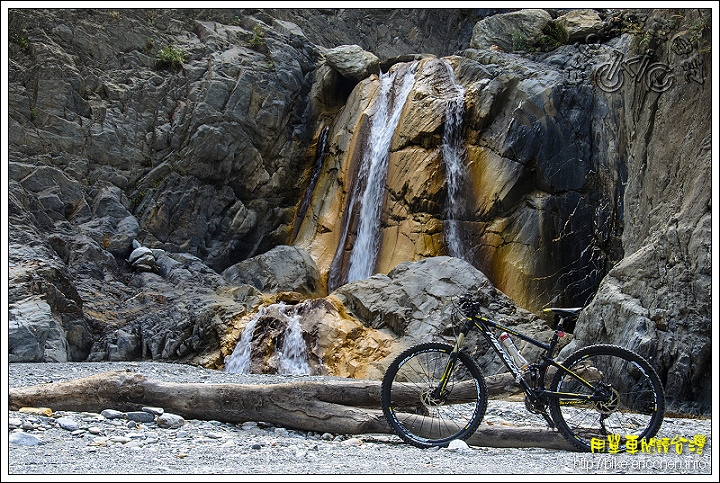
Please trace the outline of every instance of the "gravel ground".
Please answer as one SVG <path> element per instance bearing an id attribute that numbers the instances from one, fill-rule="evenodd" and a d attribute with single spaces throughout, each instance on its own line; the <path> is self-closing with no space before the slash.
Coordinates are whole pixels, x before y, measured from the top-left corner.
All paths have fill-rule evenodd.
<path id="1" fill-rule="evenodd" d="M 261 423 L 228 424 L 217 421 L 187 420 L 180 428 L 166 429 L 153 422 L 137 422 L 90 413 L 54 412 L 51 417 L 8 410 L 8 418 L 3 421 L 11 435 L 3 443 L 5 453 L 3 481 L 19 481 L 30 475 L 42 475 L 79 480 L 85 477 L 97 482 L 97 475 L 153 474 L 155 479 L 198 481 L 200 475 L 236 474 L 247 480 L 268 480 L 270 475 L 295 475 L 295 479 L 335 481 L 338 474 L 353 475 L 358 479 L 372 475 L 384 475 L 383 479 L 418 480 L 440 473 L 456 475 L 453 480 L 472 479 L 461 475 L 495 474 L 512 475 L 539 474 L 553 475 L 552 481 L 584 475 L 654 475 L 693 474 L 693 480 L 718 481 L 712 470 L 714 460 L 711 449 L 711 419 L 666 418 L 658 437 L 705 435 L 708 439 L 700 456 L 684 447 L 679 455 L 672 445 L 668 454 L 589 454 L 539 448 L 498 448 L 467 446 L 422 450 L 403 443 L 396 436 L 385 434 L 337 435 L 297 431 Z M 78 378 L 110 370 L 126 369 L 168 382 L 186 382 L 264 384 L 311 377 L 230 374 L 186 365 L 149 362 L 79 363 L 9 364 L 7 386 L 16 387 Z M 491 400 L 483 424 L 544 425 L 542 419 L 527 412 L 521 402 Z"/>

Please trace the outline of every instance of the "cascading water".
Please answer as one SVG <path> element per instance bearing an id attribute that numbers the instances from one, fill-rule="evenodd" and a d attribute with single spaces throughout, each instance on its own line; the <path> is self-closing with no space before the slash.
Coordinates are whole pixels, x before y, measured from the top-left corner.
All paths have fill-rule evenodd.
<path id="1" fill-rule="evenodd" d="M 446 221 L 444 225 L 445 236 L 449 256 L 465 259 L 465 252 L 459 230 L 458 221 L 462 219 L 466 203 L 462 194 L 466 188 L 468 176 L 465 163 L 466 153 L 462 135 L 462 125 L 463 121 L 465 89 L 455 81 L 454 71 L 451 65 L 445 62 L 451 82 L 457 94 L 449 99 L 446 108 L 446 118 L 441 148 L 446 170 L 447 198 L 445 208 Z"/>
<path id="2" fill-rule="evenodd" d="M 380 84 L 377 99 L 378 105 L 372 120 L 369 139 L 369 147 L 366 151 L 358 175 L 358 180 L 365 182 L 360 202 L 358 226 L 356 238 L 349 262 L 347 281 L 350 282 L 366 278 L 372 275 L 377 255 L 380 225 L 380 214 L 383 203 L 387 176 L 390 145 L 405 102 L 414 84 L 415 65 L 412 65 L 399 80 L 399 85 L 395 85 L 395 72 L 387 74 L 381 72 L 379 80 Z"/>
<path id="3" fill-rule="evenodd" d="M 311 374 L 311 370 L 307 360 L 307 355 L 305 341 L 302 334 L 302 329 L 300 323 L 300 315 L 297 313 L 296 306 L 289 306 L 282 309 L 282 313 L 288 318 L 288 326 L 286 330 L 282 348 L 278 351 L 279 369 L 279 374 L 304 375 Z"/>
<path id="4" fill-rule="evenodd" d="M 233 352 L 227 359 L 225 363 L 225 372 L 245 374 L 250 373 L 252 349 L 252 341 L 257 323 L 264 317 L 270 316 L 274 317 L 279 316 L 285 319 L 287 327 L 284 334 L 282 347 L 277 350 L 278 362 L 278 374 L 306 375 L 311 373 L 311 369 L 307 359 L 307 353 L 300 323 L 300 315 L 298 311 L 300 304 L 291 306 L 283 304 L 272 304 L 260 308 L 247 324 Z"/>
<path id="5" fill-rule="evenodd" d="M 233 352 L 225 362 L 225 372 L 247 374 L 250 368 L 251 358 L 251 343 L 254 333 L 255 327 L 260 319 L 267 311 L 268 307 L 266 306 L 261 308 L 247 324 Z"/>

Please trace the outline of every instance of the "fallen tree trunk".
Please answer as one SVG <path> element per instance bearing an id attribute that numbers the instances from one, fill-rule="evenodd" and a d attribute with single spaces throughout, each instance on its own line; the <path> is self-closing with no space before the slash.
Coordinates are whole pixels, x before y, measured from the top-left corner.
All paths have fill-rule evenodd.
<path id="1" fill-rule="evenodd" d="M 380 408 L 380 381 L 347 379 L 317 382 L 307 381 L 261 385 L 186 383 L 166 383 L 127 371 L 112 371 L 74 380 L 9 389 L 9 410 L 16 410 L 23 406 L 48 407 L 54 410 L 100 412 L 105 409 L 115 409 L 121 411 L 134 411 L 146 406 L 155 406 L 188 419 L 213 420 L 235 423 L 261 421 L 288 428 L 309 431 L 347 434 L 392 433 Z M 540 447 L 560 449 L 571 449 L 570 445 L 555 431 L 527 428 L 483 425 L 467 442 L 473 445 L 499 447 Z"/>

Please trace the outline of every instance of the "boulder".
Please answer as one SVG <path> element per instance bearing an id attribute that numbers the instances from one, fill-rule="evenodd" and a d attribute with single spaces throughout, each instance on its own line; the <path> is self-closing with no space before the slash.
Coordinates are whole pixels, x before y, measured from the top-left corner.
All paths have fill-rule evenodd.
<path id="1" fill-rule="evenodd" d="M 597 35 L 601 30 L 603 23 L 597 11 L 590 9 L 573 10 L 555 19 L 555 23 L 562 31 L 566 43 L 583 42 L 599 42 Z"/>
<path id="2" fill-rule="evenodd" d="M 553 20 L 550 14 L 542 9 L 524 9 L 519 11 L 497 14 L 483 19 L 475 24 L 469 47 L 477 49 L 489 49 L 495 45 L 504 51 L 509 52 L 517 50 L 525 50 L 541 36 L 545 27 Z"/>
<path id="3" fill-rule="evenodd" d="M 325 54 L 325 58 L 327 63 L 342 75 L 355 81 L 361 81 L 370 75 L 379 73 L 379 60 L 377 56 L 370 52 L 366 51 L 357 45 L 342 45 L 329 50 Z"/>
<path id="4" fill-rule="evenodd" d="M 369 327 L 377 329 L 390 329 L 404 345 L 435 341 L 441 341 L 452 344 L 462 322 L 454 304 L 458 296 L 470 292 L 483 302 L 483 315 L 536 337 L 540 334 L 549 334 L 550 329 L 545 321 L 518 307 L 504 294 L 496 289 L 483 273 L 461 259 L 445 256 L 440 256 L 399 264 L 386 275 L 378 274 L 367 279 L 345 284 L 329 295 L 340 300 L 351 314 Z M 488 347 L 477 331 L 472 331 L 468 339 L 471 350 L 475 351 L 486 374 L 492 374 L 505 370 L 498 358 L 488 351 Z M 535 347 L 518 341 L 518 346 L 527 358 L 534 360 L 541 352 Z"/>
<path id="5" fill-rule="evenodd" d="M 156 260 L 152 249 L 140 246 L 140 247 L 134 249 L 127 260 L 134 269 L 141 271 L 157 271 Z"/>
<path id="6" fill-rule="evenodd" d="M 288 292 L 299 292 L 309 296 L 317 295 L 322 288 L 317 266 L 313 260 L 307 252 L 297 247 L 283 245 L 276 247 L 265 253 L 233 265 L 222 272 L 223 277 L 229 284 L 238 285 L 251 285 L 263 292 L 269 293 Z"/>

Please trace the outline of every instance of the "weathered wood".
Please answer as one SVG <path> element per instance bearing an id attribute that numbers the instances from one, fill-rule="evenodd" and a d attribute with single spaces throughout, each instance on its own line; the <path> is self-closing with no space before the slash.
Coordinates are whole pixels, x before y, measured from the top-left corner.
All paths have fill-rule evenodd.
<path id="1" fill-rule="evenodd" d="M 235 423 L 250 421 L 262 421 L 289 428 L 310 431 L 346 434 L 393 433 L 380 410 L 380 381 L 362 380 L 332 380 L 319 382 L 311 381 L 261 385 L 186 383 L 166 383 L 127 371 L 112 371 L 74 380 L 9 389 L 9 409 L 16 410 L 24 406 L 49 407 L 54 410 L 99 412 L 108 408 L 124 411 L 138 410 L 144 406 L 157 406 L 188 419 L 213 420 Z M 474 445 L 500 447 L 540 447 L 566 449 L 571 448 L 557 432 L 546 430 L 493 426 L 482 426 L 467 442 Z"/>

